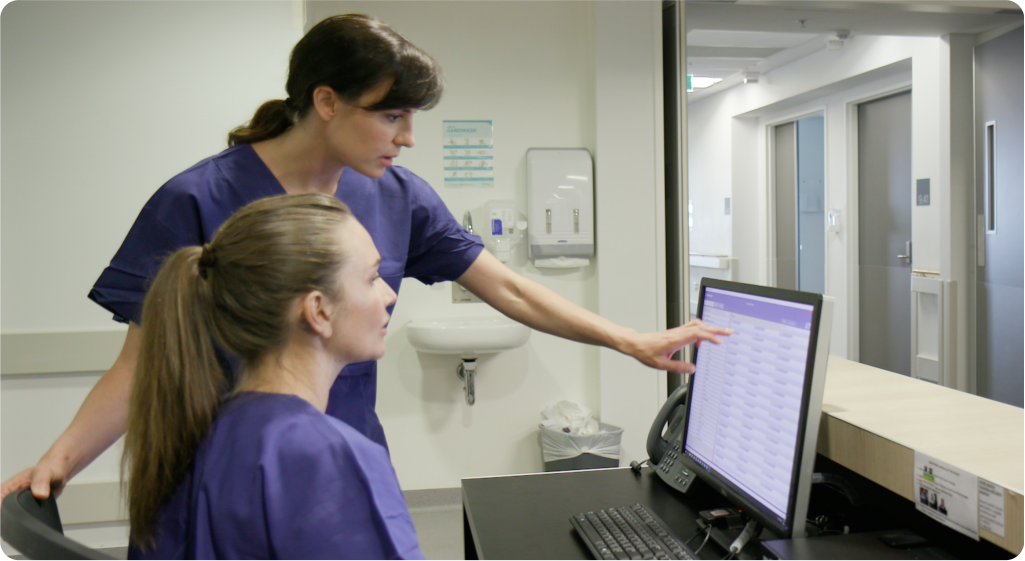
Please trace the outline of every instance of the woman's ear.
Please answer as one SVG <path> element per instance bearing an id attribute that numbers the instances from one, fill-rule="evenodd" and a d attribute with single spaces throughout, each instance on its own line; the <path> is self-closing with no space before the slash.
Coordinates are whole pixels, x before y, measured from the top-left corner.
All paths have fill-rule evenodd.
<path id="1" fill-rule="evenodd" d="M 301 302 L 301 311 L 302 319 L 312 333 L 323 338 L 331 338 L 333 331 L 332 317 L 334 311 L 329 299 L 325 295 L 319 291 L 313 291 L 303 296 Z"/>
<path id="2" fill-rule="evenodd" d="M 313 93 L 313 104 L 314 108 L 322 120 L 326 122 L 332 119 L 337 111 L 339 98 L 336 92 L 329 86 L 323 85 L 317 87 Z"/>

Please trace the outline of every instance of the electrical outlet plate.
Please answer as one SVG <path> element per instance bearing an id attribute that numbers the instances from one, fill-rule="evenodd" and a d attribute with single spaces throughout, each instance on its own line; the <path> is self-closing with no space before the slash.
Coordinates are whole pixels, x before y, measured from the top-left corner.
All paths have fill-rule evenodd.
<path id="1" fill-rule="evenodd" d="M 483 301 L 471 292 L 456 282 L 451 282 L 452 288 L 452 303 L 482 303 Z"/>

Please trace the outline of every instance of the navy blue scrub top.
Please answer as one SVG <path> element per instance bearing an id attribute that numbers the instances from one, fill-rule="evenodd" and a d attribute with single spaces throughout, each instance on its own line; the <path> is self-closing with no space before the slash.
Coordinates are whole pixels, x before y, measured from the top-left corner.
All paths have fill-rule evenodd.
<path id="1" fill-rule="evenodd" d="M 141 323 L 142 304 L 148 287 L 166 256 L 183 247 L 207 244 L 223 222 L 243 206 L 258 199 L 285 194 L 284 189 L 250 145 L 242 143 L 202 161 L 168 181 L 146 203 L 117 253 L 91 289 L 88 297 L 114 314 L 116 321 Z M 457 279 L 467 270 L 484 247 L 478 237 L 466 233 L 429 184 L 403 167 L 391 166 L 382 178 L 374 180 L 346 167 L 341 176 L 336 194 L 369 232 L 382 258 L 379 273 L 397 294 L 403 277 L 414 277 L 426 284 Z M 331 390 L 327 412 L 386 448 L 385 434 L 374 409 L 376 401 L 376 361 L 348 365 L 343 369 Z"/>
<path id="2" fill-rule="evenodd" d="M 223 405 L 210 431 L 198 449 L 192 469 L 160 513 L 154 532 L 155 548 L 142 551 L 134 543 L 129 546 L 130 559 L 423 559 L 414 527 L 386 449 L 340 421 L 322 413 L 297 396 L 246 391 Z"/>

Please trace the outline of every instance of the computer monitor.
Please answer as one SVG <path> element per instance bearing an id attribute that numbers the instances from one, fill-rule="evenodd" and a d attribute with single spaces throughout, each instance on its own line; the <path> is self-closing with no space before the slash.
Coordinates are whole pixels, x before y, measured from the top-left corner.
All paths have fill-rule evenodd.
<path id="1" fill-rule="evenodd" d="M 803 537 L 814 465 L 830 335 L 832 299 L 824 295 L 703 278 L 698 302 L 698 315 L 705 323 L 734 329 L 721 345 L 705 343 L 696 350 L 696 373 L 691 376 L 681 458 L 702 479 L 780 538 Z"/>

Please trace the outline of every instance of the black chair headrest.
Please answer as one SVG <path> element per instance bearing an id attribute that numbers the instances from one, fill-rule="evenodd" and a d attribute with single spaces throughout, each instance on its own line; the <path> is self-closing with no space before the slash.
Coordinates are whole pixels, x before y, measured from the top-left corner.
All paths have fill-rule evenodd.
<path id="1" fill-rule="evenodd" d="M 24 489 L 16 492 L 17 497 L 17 501 L 25 511 L 51 528 L 63 534 L 63 530 L 58 509 L 54 495 L 51 493 L 47 499 L 41 501 L 33 496 L 30 489 Z"/>

